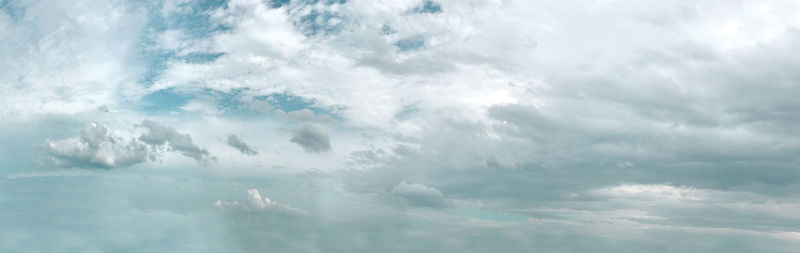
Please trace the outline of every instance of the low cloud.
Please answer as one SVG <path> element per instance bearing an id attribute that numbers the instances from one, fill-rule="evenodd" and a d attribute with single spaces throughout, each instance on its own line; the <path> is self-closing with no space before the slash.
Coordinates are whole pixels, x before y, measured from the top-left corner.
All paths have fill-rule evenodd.
<path id="1" fill-rule="evenodd" d="M 118 137 L 105 126 L 94 123 L 88 123 L 81 131 L 79 136 L 60 140 L 53 141 L 47 140 L 44 146 L 44 152 L 47 157 L 45 162 L 56 166 L 71 167 L 87 167 L 110 168 L 128 166 L 146 161 L 148 157 L 152 157 L 146 146 L 134 139 L 128 140 Z"/>
<path id="2" fill-rule="evenodd" d="M 253 146 L 249 145 L 241 140 L 235 135 L 233 134 L 229 134 L 225 143 L 232 147 L 240 151 L 242 154 L 247 155 L 253 156 L 258 154 L 257 150 Z"/>
<path id="3" fill-rule="evenodd" d="M 302 126 L 295 129 L 292 137 L 291 142 L 295 143 L 299 145 L 308 153 L 318 153 L 329 152 L 331 149 L 330 139 L 327 133 L 320 128 L 314 125 L 308 124 Z"/>
<path id="4" fill-rule="evenodd" d="M 267 197 L 262 197 L 257 189 L 247 189 L 247 198 L 242 204 L 238 201 L 229 202 L 227 201 L 218 200 L 211 204 L 216 208 L 223 211 L 259 212 L 274 212 L 302 216 L 307 216 L 311 214 L 308 211 L 292 207 L 288 205 L 282 204 L 272 200 Z"/>
<path id="5" fill-rule="evenodd" d="M 391 193 L 396 196 L 403 198 L 408 204 L 415 206 L 438 208 L 443 208 L 449 206 L 441 191 L 435 188 L 416 183 L 408 183 L 403 181 L 392 189 Z"/>
<path id="6" fill-rule="evenodd" d="M 53 166 L 68 167 L 79 167 L 112 168 L 129 166 L 151 160 L 156 160 L 161 154 L 161 150 L 181 152 L 185 156 L 193 158 L 199 162 L 206 163 L 214 158 L 210 156 L 208 151 L 195 145 L 189 135 L 178 133 L 174 128 L 165 126 L 146 119 L 141 125 L 150 131 L 137 138 L 131 138 L 127 140 L 118 136 L 106 126 L 96 123 L 89 123 L 82 128 L 78 136 L 59 140 L 47 140 L 43 146 L 43 152 L 45 156 L 43 163 Z"/>
<path id="7" fill-rule="evenodd" d="M 201 148 L 193 143 L 191 136 L 177 132 L 173 127 L 166 126 L 150 120 L 144 120 L 140 126 L 148 129 L 148 132 L 139 137 L 139 140 L 151 146 L 158 146 L 167 145 L 171 151 L 172 150 L 181 152 L 184 156 L 192 158 L 199 162 L 206 163 L 213 159 L 205 148 Z"/>

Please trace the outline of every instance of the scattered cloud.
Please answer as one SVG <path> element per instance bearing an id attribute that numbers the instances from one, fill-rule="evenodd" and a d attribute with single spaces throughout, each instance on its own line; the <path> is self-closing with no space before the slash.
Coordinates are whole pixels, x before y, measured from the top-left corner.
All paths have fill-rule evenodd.
<path id="1" fill-rule="evenodd" d="M 290 141 L 302 147 L 305 152 L 310 153 L 318 153 L 329 152 L 331 149 L 330 138 L 324 130 L 317 126 L 313 124 L 303 124 L 293 130 L 293 135 Z"/>
<path id="2" fill-rule="evenodd" d="M 234 134 L 229 134 L 225 143 L 232 147 L 238 150 L 243 154 L 246 155 L 253 156 L 258 154 L 258 152 L 255 148 L 255 147 L 249 145 L 241 140 Z"/>
<path id="3" fill-rule="evenodd" d="M 49 140 L 44 143 L 43 151 L 46 156 L 45 162 L 56 166 L 71 167 L 88 167 L 111 168 L 128 166 L 144 162 L 152 156 L 145 145 L 133 139 L 127 140 L 117 136 L 105 126 L 95 123 L 88 123 L 81 130 L 79 136 L 60 140 L 52 141 Z"/>
<path id="4" fill-rule="evenodd" d="M 106 209 L 104 187 L 112 184 L 124 201 L 158 210 L 127 208 L 101 220 L 81 219 L 79 228 L 92 228 L 126 216 L 128 210 L 170 213 L 210 229 L 190 239 L 209 243 L 231 237 L 245 238 L 231 245 L 256 244 L 241 251 L 332 252 L 526 251 L 535 248 L 545 251 L 715 251 L 794 252 L 798 247 L 800 176 L 799 87 L 800 2 L 783 0 L 747 1 L 569 1 L 435 0 L 183 1 L 62 1 L 0 0 L 0 130 L 0 167 L 8 184 L 0 183 L 3 202 L 16 205 L 1 215 L 21 214 L 23 223 L 0 227 L 0 251 L 55 251 L 103 230 L 37 226 L 68 240 L 50 248 L 22 249 L 39 244 L 26 236 L 40 232 L 30 220 L 62 225 L 64 217 L 47 213 L 51 204 L 61 212 L 98 205 Z M 293 218 L 262 213 L 292 213 L 290 208 L 250 190 L 245 201 L 215 201 L 216 208 L 236 211 L 211 213 L 227 218 L 193 216 L 189 210 L 256 182 L 274 185 L 287 202 L 311 208 L 316 217 Z M 179 178 L 153 192 L 139 184 L 78 175 L 60 167 L 119 168 L 127 165 L 138 169 L 112 171 L 121 178 L 149 178 L 138 173 L 167 173 L 191 180 L 214 179 L 190 191 L 169 191 L 187 182 Z M 202 162 L 216 161 L 212 153 L 232 147 L 254 158 L 235 164 L 219 161 L 220 172 L 199 175 L 181 170 L 141 170 L 137 167 L 173 167 L 170 159 L 152 164 L 168 151 Z M 112 251 L 123 247 L 95 246 L 115 240 L 98 239 L 75 251 Z M 318 171 L 326 176 L 292 183 L 286 174 Z M 184 247 L 192 243 L 156 244 L 148 237 L 137 245 Z M 62 132 L 86 121 L 111 125 L 88 124 L 78 134 Z M 58 171 L 26 167 L 32 159 Z M 162 225 L 163 220 L 135 221 L 136 226 Z M 388 202 L 426 208 L 394 209 Z M 201 249 L 162 249 L 145 251 L 202 251 Z M 27 153 L 38 144 L 41 158 Z M 30 201 L 48 199 L 44 208 Z M 142 122 L 132 129 L 117 127 Z"/>
<path id="5" fill-rule="evenodd" d="M 262 197 L 257 189 L 247 189 L 247 199 L 242 203 L 235 201 L 231 202 L 219 200 L 211 204 L 216 208 L 223 211 L 233 211 L 256 212 L 274 212 L 302 216 L 306 216 L 310 215 L 310 212 L 273 201 L 267 197 Z"/>
<path id="6" fill-rule="evenodd" d="M 41 161 L 49 165 L 65 167 L 88 167 L 109 168 L 124 167 L 142 163 L 148 160 L 156 160 L 165 151 L 176 151 L 199 162 L 206 163 L 214 158 L 210 156 L 208 151 L 195 145 L 189 135 L 178 133 L 174 128 L 163 125 L 150 120 L 144 120 L 140 126 L 149 130 L 138 138 L 126 139 L 119 137 L 110 129 L 104 125 L 93 123 L 86 124 L 81 130 L 78 136 L 59 140 L 47 140 L 41 148 L 45 158 Z"/>
<path id="7" fill-rule="evenodd" d="M 443 208 L 449 205 L 441 191 L 435 188 L 416 183 L 408 183 L 404 181 L 394 187 L 391 192 L 393 195 L 401 197 L 409 204 L 413 206 L 417 206 L 435 208 Z"/>
<path id="8" fill-rule="evenodd" d="M 177 132 L 173 127 L 166 126 L 150 120 L 146 119 L 139 125 L 149 130 L 137 139 L 144 143 L 153 146 L 168 146 L 170 150 L 181 152 L 184 156 L 192 158 L 199 162 L 206 163 L 214 159 L 205 148 L 201 148 L 193 143 L 191 136 Z"/>

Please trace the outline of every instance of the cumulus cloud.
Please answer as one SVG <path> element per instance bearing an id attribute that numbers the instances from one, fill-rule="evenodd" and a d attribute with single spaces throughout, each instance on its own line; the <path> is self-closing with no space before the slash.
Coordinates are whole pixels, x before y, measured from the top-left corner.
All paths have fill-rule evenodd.
<path id="1" fill-rule="evenodd" d="M 152 157 L 146 146 L 134 139 L 128 140 L 118 137 L 111 131 L 106 126 L 95 123 L 88 123 L 80 132 L 79 136 L 60 140 L 52 141 L 48 140 L 44 145 L 44 152 L 47 157 L 46 162 L 50 163 L 57 166 L 72 167 L 91 167 L 110 168 L 127 166 L 132 165 L 146 161 L 148 157 Z"/>
<path id="2" fill-rule="evenodd" d="M 310 215 L 310 212 L 273 201 L 267 197 L 262 197 L 257 189 L 247 189 L 247 199 L 242 204 L 238 201 L 229 202 L 227 201 L 218 200 L 212 204 L 214 207 L 224 211 L 233 211 L 256 212 L 274 212 L 302 216 L 306 216 Z"/>
<path id="3" fill-rule="evenodd" d="M 293 130 L 293 135 L 290 141 L 302 147 L 305 152 L 310 153 L 318 153 L 329 152 L 331 149 L 330 138 L 326 132 L 319 127 L 315 125 L 311 124 L 305 124 Z"/>
<path id="4" fill-rule="evenodd" d="M 238 150 L 243 154 L 252 156 L 258 154 L 257 150 L 252 146 L 239 139 L 235 134 L 229 134 L 225 143 L 232 147 Z"/>
<path id="5" fill-rule="evenodd" d="M 125 139 L 118 136 L 106 126 L 96 123 L 86 124 L 81 130 L 78 136 L 54 141 L 50 140 L 46 141 L 43 146 L 44 162 L 51 165 L 67 167 L 90 167 L 111 168 L 128 166 L 144 162 L 148 160 L 155 160 L 162 155 L 164 148 L 168 151 L 175 151 L 203 163 L 213 160 L 208 151 L 195 145 L 189 135 L 179 133 L 173 128 L 148 120 L 144 120 L 141 125 L 149 130 L 138 138 Z"/>
<path id="6" fill-rule="evenodd" d="M 394 187 L 391 192 L 393 195 L 401 197 L 410 205 L 435 208 L 443 208 L 449 206 L 441 191 L 435 188 L 416 183 L 408 183 L 403 181 Z"/>
<path id="7" fill-rule="evenodd" d="M 201 148 L 193 143 L 191 136 L 177 132 L 173 127 L 166 126 L 147 119 L 142 122 L 140 126 L 148 129 L 148 132 L 141 135 L 138 139 L 144 143 L 153 146 L 162 146 L 167 145 L 172 150 L 180 152 L 185 156 L 195 159 L 199 162 L 206 163 L 213 159 L 205 148 Z"/>

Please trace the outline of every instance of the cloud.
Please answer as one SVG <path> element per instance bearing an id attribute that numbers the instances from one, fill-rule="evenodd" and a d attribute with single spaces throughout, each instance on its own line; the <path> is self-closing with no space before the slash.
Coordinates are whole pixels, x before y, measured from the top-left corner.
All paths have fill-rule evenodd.
<path id="1" fill-rule="evenodd" d="M 800 3 L 782 0 L 748 1 L 501 1 L 497 0 L 255 1 L 150 1 L 146 3 L 54 0 L 46 4 L 17 0 L 0 2 L 0 66 L 0 126 L 12 121 L 65 118 L 90 112 L 108 122 L 139 122 L 142 117 L 177 118 L 194 130 L 190 136 L 154 122 L 138 140 L 94 134 L 45 143 L 48 162 L 77 167 L 114 167 L 138 164 L 161 151 L 175 151 L 202 162 L 212 158 L 201 142 L 232 132 L 253 136 L 276 147 L 250 161 L 275 163 L 247 170 L 268 173 L 259 168 L 318 169 L 331 176 L 310 183 L 342 188 L 322 188 L 302 196 L 319 196 L 320 215 L 353 205 L 360 210 L 324 217 L 364 223 L 365 213 L 390 210 L 367 200 L 374 196 L 385 202 L 386 186 L 394 186 L 389 196 L 408 205 L 436 207 L 411 210 L 408 217 L 390 213 L 411 229 L 373 228 L 356 231 L 339 228 L 319 234 L 320 225 L 306 220 L 300 236 L 264 226 L 240 232 L 268 247 L 291 237 L 321 241 L 297 240 L 307 248 L 282 251 L 358 251 L 333 247 L 323 239 L 369 242 L 352 246 L 391 252 L 426 251 L 524 251 L 545 242 L 543 251 L 574 251 L 644 249 L 679 251 L 769 250 L 762 235 L 774 231 L 795 231 L 800 223 L 793 215 L 800 186 L 800 155 L 798 86 Z M 12 129 L 0 137 L 3 168 L 20 167 L 25 143 L 40 144 L 44 132 L 21 138 Z M 487 220 L 503 234 L 488 236 L 485 229 L 465 230 L 450 213 L 474 213 L 476 209 L 490 213 L 470 216 L 467 220 Z M 240 210 L 269 210 L 274 202 L 258 197 L 241 203 Z M 508 212 L 531 218 L 531 224 L 495 222 Z M 274 100 L 275 94 L 285 94 L 313 101 L 312 105 Z M 168 95 L 152 101 L 145 99 L 169 90 L 186 90 L 188 100 Z M 444 219 L 435 226 L 423 227 L 416 212 Z M 287 120 L 298 127 L 286 136 L 274 136 Z M 236 138 L 243 147 L 266 147 L 264 142 Z M 453 212 L 437 210 L 450 199 L 458 204 Z M 263 218 L 260 212 L 232 212 L 238 217 Z M 470 237 L 454 238 L 451 231 L 475 231 Z M 336 136 L 337 152 L 331 152 L 330 136 Z M 437 182 L 435 188 L 406 182 Z M 723 235 L 706 241 L 705 232 Z M 311 159 L 305 153 L 330 153 Z M 328 198 L 330 192 L 342 193 L 342 198 Z M 397 241 L 414 243 L 381 247 Z M 137 148 L 147 148 L 143 159 Z"/>
<path id="2" fill-rule="evenodd" d="M 210 160 L 214 159 L 205 148 L 201 148 L 193 143 L 192 138 L 187 134 L 178 133 L 173 127 L 166 126 L 147 119 L 142 122 L 140 126 L 148 129 L 148 132 L 141 135 L 138 139 L 144 143 L 153 146 L 160 146 L 167 145 L 172 150 L 181 152 L 185 156 L 195 159 L 199 162 L 206 163 Z"/>
<path id="3" fill-rule="evenodd" d="M 111 168 L 130 166 L 150 160 L 155 160 L 165 151 L 176 151 L 199 162 L 205 163 L 216 158 L 211 157 L 208 151 L 195 145 L 189 135 L 179 133 L 173 128 L 145 119 L 140 126 L 149 130 L 138 138 L 125 139 L 118 136 L 104 125 L 93 123 L 86 124 L 81 130 L 78 136 L 54 141 L 48 140 L 42 145 L 42 151 L 45 156 L 43 162 L 50 165 L 66 167 L 88 167 Z"/>
<path id="4" fill-rule="evenodd" d="M 92 110 L 98 106 L 108 104 L 112 109 L 117 102 L 107 95 L 111 93 L 128 95 L 132 92 L 142 90 L 135 84 L 142 67 L 131 50 L 139 46 L 147 14 L 133 4 L 122 2 L 108 6 L 104 1 L 89 0 L 80 5 L 69 2 L 54 2 L 44 5 L 28 1 L 3 1 L 0 5 L 0 31 L 5 39 L 0 42 L 0 60 L 5 66 L 0 72 L 0 99 L 3 103 L 0 113 L 0 119 L 7 120 L 18 119 L 23 120 L 36 115 L 71 113 Z"/>
<path id="5" fill-rule="evenodd" d="M 223 211 L 232 211 L 255 212 L 275 212 L 284 214 L 288 214 L 300 216 L 306 216 L 310 215 L 310 212 L 273 201 L 267 197 L 262 197 L 257 189 L 247 189 L 247 199 L 242 203 L 235 201 L 231 202 L 219 200 L 211 204 L 216 208 Z"/>
<path id="6" fill-rule="evenodd" d="M 258 152 L 255 148 L 240 140 L 236 135 L 232 134 L 229 134 L 225 143 L 232 147 L 238 150 L 243 154 L 252 156 L 258 154 Z"/>
<path id="7" fill-rule="evenodd" d="M 331 149 L 330 139 L 327 133 L 323 131 L 320 127 L 312 124 L 305 124 L 293 130 L 293 135 L 290 141 L 302 147 L 305 152 L 310 153 L 318 153 L 329 152 Z"/>
<path id="8" fill-rule="evenodd" d="M 656 185 L 634 184 L 625 184 L 616 186 L 597 189 L 592 191 L 595 194 L 617 198 L 639 199 L 643 200 L 666 201 L 698 201 L 710 199 L 710 192 L 706 190 L 695 189 L 690 187 L 677 187 L 669 185 Z"/>
<path id="9" fill-rule="evenodd" d="M 46 162 L 50 163 L 57 166 L 70 167 L 88 167 L 111 168 L 128 166 L 144 162 L 150 157 L 153 158 L 145 145 L 133 139 L 127 141 L 117 136 L 105 126 L 95 123 L 88 123 L 81 130 L 79 136 L 60 140 L 52 141 L 48 140 L 44 145 L 44 152 L 47 157 Z"/>
<path id="10" fill-rule="evenodd" d="M 391 192 L 393 195 L 401 197 L 410 204 L 414 206 L 418 206 L 436 208 L 443 208 L 449 206 L 441 191 L 435 188 L 416 183 L 408 183 L 403 181 L 393 188 Z"/>
<path id="11" fill-rule="evenodd" d="M 317 114 L 313 111 L 308 109 L 300 109 L 302 110 L 291 111 L 287 113 L 282 110 L 276 110 L 276 113 L 281 116 L 284 116 L 291 119 L 303 122 L 316 123 L 324 124 L 333 123 L 334 119 L 327 115 L 321 114 Z"/>

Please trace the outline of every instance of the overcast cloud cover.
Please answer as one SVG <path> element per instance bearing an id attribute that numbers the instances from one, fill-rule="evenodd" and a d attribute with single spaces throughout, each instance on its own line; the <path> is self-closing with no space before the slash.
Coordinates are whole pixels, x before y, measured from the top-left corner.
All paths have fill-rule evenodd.
<path id="1" fill-rule="evenodd" d="M 0 0 L 0 252 L 800 252 L 800 22 L 800 2 L 792 0 L 734 1 L 588 0 L 159 0 L 155 1 L 93 0 L 62 1 Z"/>

